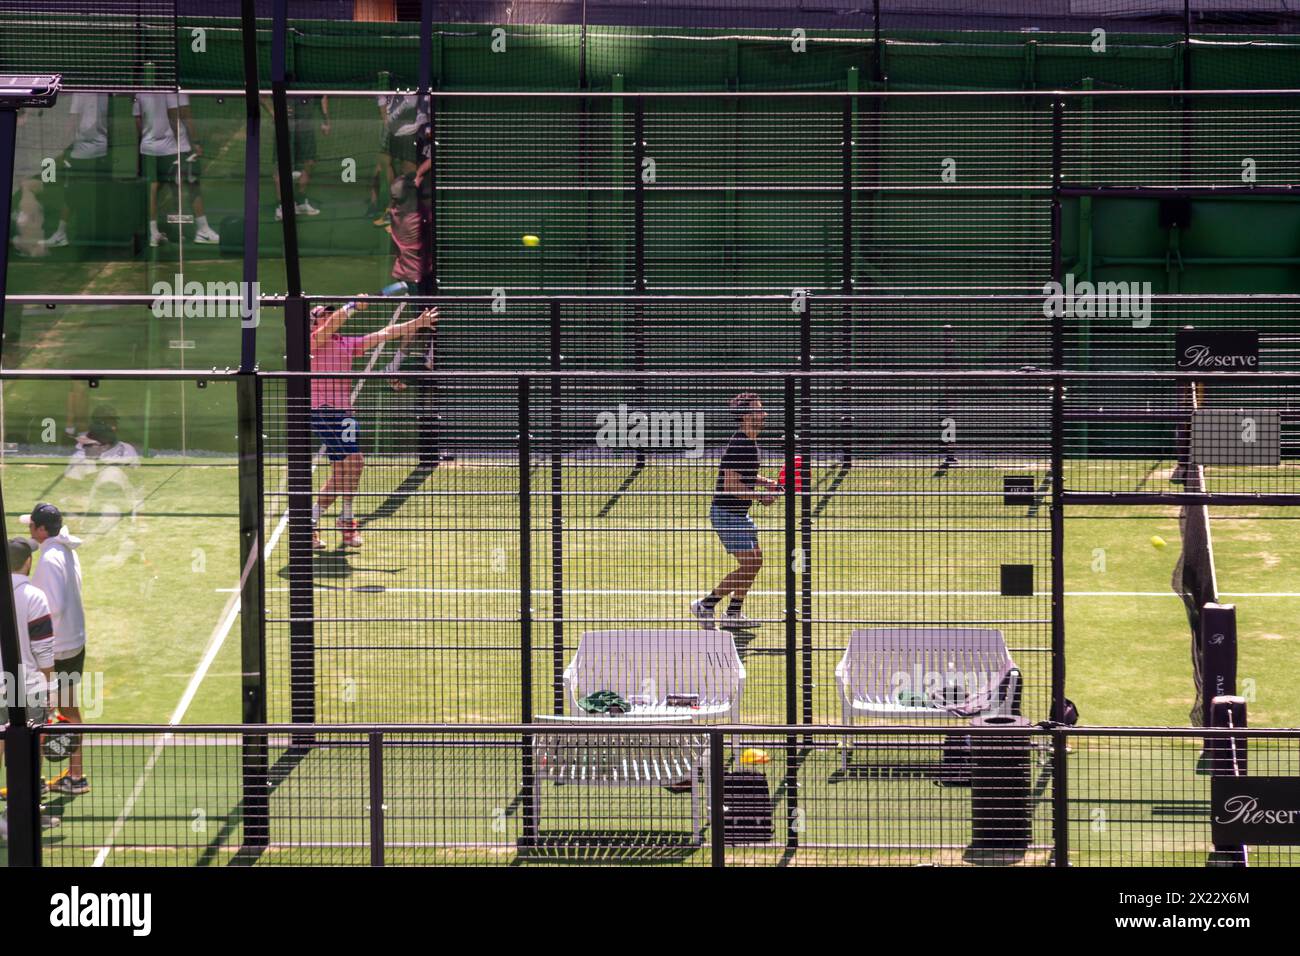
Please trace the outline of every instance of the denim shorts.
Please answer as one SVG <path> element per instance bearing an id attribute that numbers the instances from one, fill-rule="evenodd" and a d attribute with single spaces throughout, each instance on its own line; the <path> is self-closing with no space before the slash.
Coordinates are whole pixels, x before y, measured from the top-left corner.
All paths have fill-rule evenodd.
<path id="1" fill-rule="evenodd" d="M 746 513 L 738 513 L 714 505 L 710 511 L 710 521 L 724 547 L 729 554 L 758 550 L 757 528 L 752 518 Z"/>

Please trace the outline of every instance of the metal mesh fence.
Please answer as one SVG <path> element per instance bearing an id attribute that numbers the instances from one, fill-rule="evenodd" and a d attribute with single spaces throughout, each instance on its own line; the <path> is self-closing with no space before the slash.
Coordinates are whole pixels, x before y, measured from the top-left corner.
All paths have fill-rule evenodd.
<path id="1" fill-rule="evenodd" d="M 1270 385 L 1254 377 L 1235 380 L 1229 373 L 1194 383 L 1150 374 L 1127 382 L 1080 378 L 1066 390 L 1064 431 L 1067 465 L 1065 489 L 1089 495 L 1199 493 L 1252 496 L 1294 493 L 1297 416 L 1295 386 L 1287 377 Z M 1203 487 L 1197 488 L 1190 469 L 1203 468 Z M 1194 388 L 1200 401 L 1192 400 Z"/>
<path id="2" fill-rule="evenodd" d="M 1242 847 L 1215 843 L 1212 821 L 1226 819 L 1225 804 L 1214 802 L 1215 777 L 1237 768 L 1236 781 L 1297 775 L 1300 753 L 1294 733 L 1274 731 L 1041 730 L 1030 726 L 911 729 L 640 727 L 627 718 L 584 718 L 522 726 L 375 728 L 101 728 L 84 734 L 88 764 L 96 771 L 96 791 L 73 802 L 57 797 L 47 800 L 42 862 L 50 866 L 307 865 L 775 865 L 1172 866 L 1239 865 Z M 1293 847 L 1257 845 L 1246 854 L 1251 866 L 1295 866 Z M 1198 761 L 1203 739 L 1216 746 L 1232 744 L 1235 762 Z"/>
<path id="3" fill-rule="evenodd" d="M 125 90 L 175 87 L 177 83 L 176 0 L 137 0 L 131 3 L 108 4 L 83 0 L 47 0 L 41 3 L 9 2 L 0 9 L 0 72 L 62 74 L 65 89 Z"/>

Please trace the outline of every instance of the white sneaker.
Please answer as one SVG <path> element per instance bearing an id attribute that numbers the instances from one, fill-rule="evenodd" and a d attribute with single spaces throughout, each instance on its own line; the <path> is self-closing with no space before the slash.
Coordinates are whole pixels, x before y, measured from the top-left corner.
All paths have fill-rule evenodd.
<path id="1" fill-rule="evenodd" d="M 205 228 L 196 231 L 194 242 L 202 244 L 216 244 L 220 242 L 220 235 L 210 228 Z"/>
<path id="2" fill-rule="evenodd" d="M 61 231 L 57 231 L 53 235 L 44 240 L 47 248 L 54 248 L 65 247 L 69 245 L 69 241 L 65 232 Z"/>
<path id="3" fill-rule="evenodd" d="M 713 630 L 715 626 L 714 611 L 707 607 L 703 599 L 699 599 L 691 603 L 690 607 L 693 615 L 698 619 L 705 630 Z"/>
<path id="4" fill-rule="evenodd" d="M 160 232 L 156 232 L 150 234 L 149 245 L 152 247 L 156 247 L 168 241 L 166 236 Z"/>
<path id="5" fill-rule="evenodd" d="M 732 612 L 729 610 L 723 614 L 721 621 L 721 628 L 729 630 L 749 630 L 759 626 L 760 622 L 748 618 L 741 612 Z"/>
<path id="6" fill-rule="evenodd" d="M 305 201 L 295 204 L 296 213 L 300 215 L 315 216 L 320 214 L 320 210 L 312 206 L 308 200 L 303 200 Z"/>
<path id="7" fill-rule="evenodd" d="M 283 216 L 282 207 L 277 205 L 275 212 L 275 217 L 274 217 L 276 221 L 282 221 Z"/>

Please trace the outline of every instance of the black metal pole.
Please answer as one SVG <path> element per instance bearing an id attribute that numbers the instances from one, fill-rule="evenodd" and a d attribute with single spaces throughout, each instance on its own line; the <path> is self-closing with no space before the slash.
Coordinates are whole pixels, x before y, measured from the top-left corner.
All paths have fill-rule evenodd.
<path id="1" fill-rule="evenodd" d="M 520 577 L 521 705 L 521 722 L 530 723 L 533 716 L 532 693 L 532 627 L 533 611 L 531 597 L 532 570 L 531 462 L 530 408 L 529 381 L 525 376 L 518 379 L 518 410 L 519 432 L 517 447 L 520 543 L 519 569 Z"/>
<path id="2" fill-rule="evenodd" d="M 438 268 L 437 223 L 437 131 L 433 95 L 433 0 L 422 0 L 421 5 L 419 74 L 418 79 L 420 103 L 427 117 L 428 127 L 426 131 L 430 167 L 426 176 L 428 183 L 427 192 L 422 190 L 418 201 L 421 208 L 426 246 L 418 292 L 425 295 L 436 293 Z M 442 459 L 442 401 L 443 387 L 440 381 L 422 380 L 414 383 L 419 413 L 417 424 L 419 431 L 419 467 L 426 469 L 437 467 Z M 431 331 L 430 354 L 436 356 L 438 329 L 436 325 Z"/>
<path id="3" fill-rule="evenodd" d="M 39 866 L 41 856 L 38 736 L 29 728 L 24 688 L 21 681 L 21 654 L 12 588 L 7 581 L 0 594 L 0 662 L 14 684 L 14 702 L 8 708 L 9 725 L 4 734 L 6 761 L 5 775 L 8 792 L 8 857 L 10 866 Z M 10 344 L 5 337 L 5 298 L 10 236 L 12 188 L 16 151 L 17 112 L 10 110 L 0 110 L 0 215 L 2 242 L 0 246 L 0 357 Z M 0 492 L 0 515 L 5 514 L 3 496 Z"/>
<path id="4" fill-rule="evenodd" d="M 854 127 L 853 120 L 855 97 L 846 95 L 842 108 L 842 177 L 841 216 L 842 220 L 841 265 L 841 293 L 846 296 L 852 295 L 854 288 L 853 236 L 854 228 L 853 177 Z M 840 400 L 843 404 L 839 417 L 844 443 L 841 448 L 841 466 L 848 467 L 852 460 L 852 385 L 847 379 L 840 391 Z M 853 369 L 853 306 L 846 301 L 840 306 L 841 366 L 847 371 Z"/>
<path id="5" fill-rule="evenodd" d="M 369 788 L 370 866 L 383 866 L 385 862 L 385 828 L 384 797 L 383 732 L 369 732 L 368 737 Z"/>
<path id="6" fill-rule="evenodd" d="M 433 87 L 433 0 L 422 0 L 421 15 L 419 76 L 420 94 L 430 127 L 427 132 L 429 143 L 430 167 L 427 177 L 429 184 L 426 212 L 429 272 L 425 279 L 428 288 L 420 291 L 435 293 L 438 285 L 437 178 L 438 151 L 436 115 L 432 93 Z"/>
<path id="7" fill-rule="evenodd" d="M 875 54 L 874 79 L 878 82 L 884 82 L 884 49 L 882 43 L 881 16 L 881 7 L 880 0 L 873 0 L 873 45 Z"/>
<path id="8" fill-rule="evenodd" d="M 798 543 L 796 532 L 796 488 L 802 480 L 796 469 L 796 400 L 795 377 L 787 375 L 783 381 L 784 427 L 784 473 L 787 479 L 783 490 L 784 566 L 785 685 L 785 721 L 788 727 L 798 722 L 797 683 L 798 679 L 797 644 L 798 608 L 796 563 Z M 786 739 L 785 791 L 786 797 L 786 846 L 792 848 L 799 846 L 796 826 L 798 803 L 798 771 L 797 738 L 790 734 Z"/>
<path id="9" fill-rule="evenodd" d="M 1190 0 L 1184 0 L 1183 23 L 1183 29 L 1182 84 L 1184 89 L 1191 89 L 1193 80 L 1191 39 L 1192 33 L 1192 18 Z"/>
<path id="10" fill-rule="evenodd" d="M 634 283 L 634 290 L 638 295 L 646 290 L 645 271 L 645 170 L 644 163 L 646 156 L 644 99 L 639 97 L 634 100 L 633 159 L 634 191 L 634 261 L 633 265 Z"/>
<path id="11" fill-rule="evenodd" d="M 313 451 L 309 420 L 310 379 L 296 375 L 286 381 L 285 416 L 288 560 L 291 719 L 295 722 L 314 723 L 316 716 L 315 706 L 314 577 L 312 538 L 312 463 Z M 286 364 L 290 371 L 308 371 L 310 364 L 308 348 L 306 301 L 299 296 L 285 300 Z"/>
<path id="12" fill-rule="evenodd" d="M 241 565 L 240 592 L 241 665 L 242 673 L 242 719 L 245 724 L 263 724 L 267 722 L 265 621 L 264 532 L 265 525 L 263 484 L 264 462 L 262 409 L 263 405 L 263 382 L 250 372 L 239 375 L 236 383 L 237 397 L 238 479 Z M 269 780 L 268 741 L 265 735 L 246 734 L 243 738 L 242 761 L 243 828 L 245 846 L 265 847 L 269 840 Z"/>
<path id="13" fill-rule="evenodd" d="M 279 203 L 281 208 L 287 294 L 291 297 L 302 295 L 302 289 L 292 172 L 293 164 L 287 109 L 287 0 L 274 0 L 272 44 L 272 101 L 277 165 L 280 187 Z"/>
<path id="14" fill-rule="evenodd" d="M 726 843 L 724 797 L 724 773 L 725 765 L 724 734 L 715 730 L 710 730 L 708 738 L 709 754 L 709 798 L 711 833 L 711 865 L 716 868 L 726 867 Z"/>
<path id="15" fill-rule="evenodd" d="M 306 377 L 293 377 L 287 381 L 285 416 L 288 507 L 291 719 L 302 724 L 315 722 L 314 567 L 311 541 L 312 453 L 310 426 L 310 383 Z M 287 295 L 284 307 L 287 371 L 310 372 L 308 314 L 302 288 L 292 175 L 292 158 L 287 111 L 287 0 L 275 0 L 273 8 L 272 53 L 272 96 L 277 168 L 279 176 Z M 310 744 L 310 735 L 296 736 L 295 745 Z"/>
<path id="16" fill-rule="evenodd" d="M 5 337 L 5 300 L 7 285 L 7 270 L 11 244 L 11 220 L 14 170 L 16 150 L 17 111 L 0 109 L 0 208 L 1 222 L 0 232 L 5 240 L 0 248 L 0 356 L 14 344 Z"/>
<path id="17" fill-rule="evenodd" d="M 550 415 L 551 441 L 550 465 L 552 625 L 552 677 L 553 713 L 560 716 L 564 711 L 563 671 L 564 667 L 564 594 L 563 537 L 564 515 L 563 490 L 563 422 L 562 381 L 557 377 L 550 380 L 551 411 Z M 550 303 L 550 335 L 551 369 L 558 372 L 562 367 L 561 308 L 559 302 Z"/>
<path id="18" fill-rule="evenodd" d="M 645 152 L 644 99 L 636 98 L 634 106 L 634 272 L 634 291 L 638 296 L 646 291 L 645 262 Z M 644 307 L 640 300 L 632 303 L 633 363 L 638 372 L 646 369 L 646 337 Z M 637 378 L 633 387 L 633 408 L 643 410 L 645 401 L 645 380 Z M 634 467 L 639 471 L 645 467 L 646 459 L 644 448 L 637 448 Z"/>
<path id="19" fill-rule="evenodd" d="M 1051 635 L 1052 659 L 1051 714 L 1058 719 L 1064 716 L 1065 696 L 1065 591 L 1064 568 L 1065 530 L 1064 493 L 1064 381 L 1059 375 L 1052 381 L 1051 416 L 1051 496 L 1050 519 L 1051 561 Z M 1063 282 L 1061 183 L 1063 162 L 1064 102 L 1058 99 L 1052 103 L 1052 149 L 1051 260 L 1052 280 Z M 1054 310 L 1051 322 L 1052 368 L 1059 373 L 1064 367 L 1065 316 L 1063 307 Z"/>
<path id="20" fill-rule="evenodd" d="M 813 672 L 811 551 L 812 547 L 812 485 L 810 475 L 811 466 L 813 421 L 812 416 L 811 377 L 805 374 L 800 378 L 800 408 L 798 429 L 798 444 L 801 457 L 800 530 L 799 556 L 801 581 L 801 600 L 800 605 L 802 674 L 801 678 L 802 722 L 810 725 L 813 721 L 812 677 Z M 803 372 L 811 371 L 811 301 L 805 298 L 800 319 L 800 367 Z"/>
<path id="21" fill-rule="evenodd" d="M 1068 867 L 1070 853 L 1069 824 L 1068 734 L 1063 728 L 1053 728 L 1052 733 L 1052 760 L 1053 856 L 1053 864 L 1057 867 Z"/>
<path id="22" fill-rule="evenodd" d="M 261 119 L 255 0 L 241 0 L 241 34 L 243 50 L 245 97 L 245 125 L 246 139 L 244 161 L 244 216 L 242 276 L 244 284 L 240 372 L 251 372 L 257 364 L 256 333 L 258 303 L 254 300 L 258 277 L 260 179 L 260 143 Z"/>
<path id="23" fill-rule="evenodd" d="M 257 367 L 256 338 L 258 304 L 255 299 L 258 270 L 260 173 L 259 168 L 261 118 L 255 8 L 255 0 L 241 0 L 241 32 L 245 88 L 246 128 L 244 205 L 243 292 L 240 375 L 236 385 L 241 572 L 240 607 L 242 689 L 242 719 L 245 724 L 261 724 L 267 721 L 264 545 L 265 541 L 263 415 L 263 383 L 255 374 Z M 241 772 L 243 843 L 246 848 L 262 848 L 269 844 L 269 759 L 267 736 L 247 733 L 242 737 Z"/>
<path id="24" fill-rule="evenodd" d="M 528 724 L 533 722 L 532 677 L 532 632 L 533 614 L 531 596 L 532 566 L 531 539 L 532 526 L 531 505 L 530 379 L 521 376 L 518 380 L 518 457 L 520 610 L 520 701 L 521 723 Z M 534 810 L 537 784 L 534 774 L 533 735 L 524 734 L 521 741 L 521 807 L 524 823 L 523 844 L 531 847 L 536 837 Z"/>
<path id="25" fill-rule="evenodd" d="M 587 5 L 586 0 L 582 0 L 581 7 L 580 39 L 579 48 L 579 89 L 586 89 L 588 85 L 587 72 Z M 586 99 L 582 99 L 579 103 L 585 108 Z"/>

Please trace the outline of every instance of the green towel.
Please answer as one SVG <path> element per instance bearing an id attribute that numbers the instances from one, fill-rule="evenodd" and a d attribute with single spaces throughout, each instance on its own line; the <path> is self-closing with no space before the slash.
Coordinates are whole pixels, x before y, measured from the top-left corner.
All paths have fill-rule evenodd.
<path id="1" fill-rule="evenodd" d="M 607 690 L 599 690 L 580 699 L 577 706 L 585 712 L 595 714 L 620 714 L 625 713 L 631 709 L 630 703 L 615 692 Z"/>
<path id="2" fill-rule="evenodd" d="M 901 706 L 912 707 L 924 707 L 931 706 L 930 702 L 924 695 L 915 693 L 910 691 L 900 691 L 897 696 L 897 704 Z"/>

